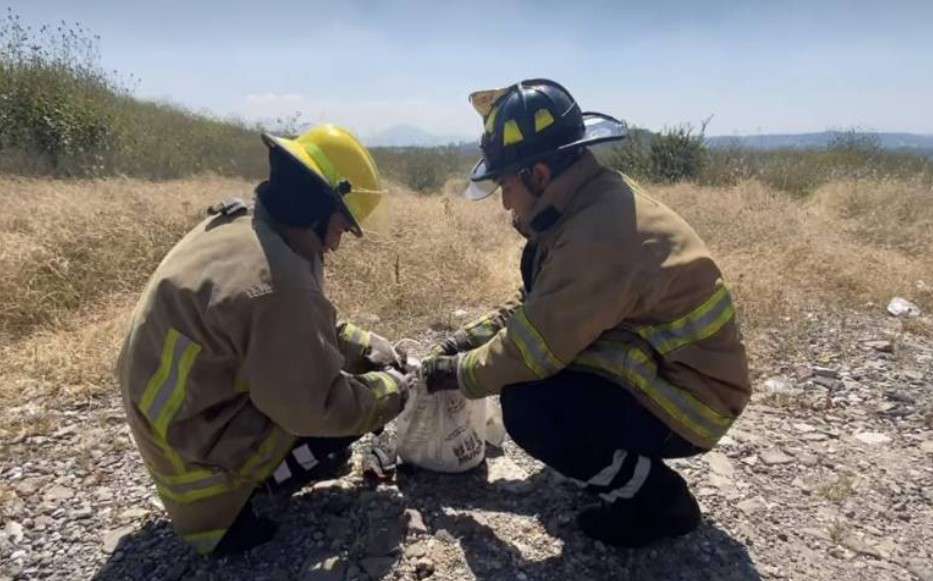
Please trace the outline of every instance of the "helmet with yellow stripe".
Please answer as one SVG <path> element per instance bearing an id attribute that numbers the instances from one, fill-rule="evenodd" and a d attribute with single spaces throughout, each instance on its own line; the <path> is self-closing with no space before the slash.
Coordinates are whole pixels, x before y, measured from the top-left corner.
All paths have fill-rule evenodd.
<path id="1" fill-rule="evenodd" d="M 288 226 L 303 227 L 313 226 L 328 218 L 333 211 L 341 211 L 348 219 L 351 231 L 358 236 L 362 236 L 361 224 L 378 206 L 385 192 L 382 188 L 378 168 L 368 150 L 348 130 L 329 124 L 315 127 L 293 140 L 263 133 L 263 140 L 270 150 L 270 175 L 267 187 L 259 190 L 261 201 L 276 220 Z"/>
<path id="2" fill-rule="evenodd" d="M 579 105 L 562 85 L 547 79 L 532 79 L 519 82 L 507 88 L 474 92 L 470 96 L 470 102 L 483 118 L 484 130 L 481 141 L 482 158 L 474 167 L 470 177 L 471 185 L 466 194 L 470 199 L 481 199 L 496 190 L 496 180 L 511 173 L 517 173 L 539 161 L 592 144 L 623 139 L 626 133 L 624 124 L 611 116 L 593 112 L 581 112 Z"/>

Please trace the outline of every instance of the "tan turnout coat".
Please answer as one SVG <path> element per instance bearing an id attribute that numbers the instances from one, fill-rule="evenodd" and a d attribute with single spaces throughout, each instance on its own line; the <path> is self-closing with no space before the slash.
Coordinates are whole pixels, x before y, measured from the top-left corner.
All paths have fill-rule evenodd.
<path id="1" fill-rule="evenodd" d="M 337 325 L 335 310 L 323 292 L 321 256 L 306 259 L 291 250 L 260 206 L 254 211 L 243 208 L 210 217 L 196 227 L 169 252 L 151 278 L 135 310 L 118 363 L 118 377 L 131 431 L 177 531 L 202 554 L 213 550 L 257 485 L 271 473 L 289 450 L 297 436 L 343 436 L 361 434 L 382 425 L 399 410 L 398 387 L 387 373 L 375 372 L 353 376 L 343 371 L 357 364 L 367 348 L 368 334 L 348 324 Z"/>
<path id="2" fill-rule="evenodd" d="M 523 260 L 524 293 L 515 301 L 463 329 L 474 349 L 461 356 L 457 372 L 463 392 L 474 398 L 497 393 L 506 385 L 545 379 L 567 369 L 586 371 L 615 381 L 684 438 L 702 448 L 712 448 L 743 409 L 750 394 L 746 355 L 736 324 L 734 307 L 721 273 L 703 242 L 689 225 L 672 210 L 646 195 L 632 179 L 601 166 L 590 152 L 552 182 L 537 202 L 529 222 L 518 226 L 529 238 Z"/>

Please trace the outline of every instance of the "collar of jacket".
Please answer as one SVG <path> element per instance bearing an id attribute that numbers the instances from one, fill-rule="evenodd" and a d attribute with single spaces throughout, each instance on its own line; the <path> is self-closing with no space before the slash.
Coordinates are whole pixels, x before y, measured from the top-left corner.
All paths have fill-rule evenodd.
<path id="1" fill-rule="evenodd" d="M 582 154 L 580 159 L 549 184 L 532 208 L 531 214 L 532 218 L 527 222 L 519 225 L 519 231 L 527 234 L 528 239 L 534 239 L 550 229 L 559 221 L 578 190 L 598 173 L 601 167 L 592 152 L 588 150 Z"/>
<path id="2" fill-rule="evenodd" d="M 284 234 L 287 227 L 275 221 L 274 219 L 258 198 L 254 199 L 254 219 L 264 224 L 280 236 L 289 248 L 316 268 L 323 263 L 323 243 L 311 227 L 306 229 L 306 235 L 301 237 L 301 247 L 297 248 L 290 244 L 288 237 Z"/>

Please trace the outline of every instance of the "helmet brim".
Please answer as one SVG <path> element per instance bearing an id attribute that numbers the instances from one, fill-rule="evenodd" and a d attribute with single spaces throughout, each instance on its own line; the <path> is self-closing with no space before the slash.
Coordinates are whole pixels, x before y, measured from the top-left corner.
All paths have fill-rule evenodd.
<path id="1" fill-rule="evenodd" d="M 582 116 L 584 125 L 584 133 L 581 138 L 570 143 L 565 144 L 553 150 L 519 160 L 505 167 L 493 170 L 490 169 L 485 158 L 479 160 L 472 170 L 469 178 L 471 182 L 480 182 L 497 178 L 514 170 L 522 168 L 560 152 L 580 147 L 625 139 L 627 131 L 624 123 L 608 115 L 594 112 L 584 112 Z M 493 189 L 486 196 L 492 193 Z"/>
<path id="2" fill-rule="evenodd" d="M 357 237 L 363 237 L 362 227 L 342 197 L 313 166 L 311 161 L 301 154 L 303 146 L 295 140 L 279 137 L 263 132 L 261 136 L 263 141 L 269 149 L 277 149 L 283 153 L 306 171 L 311 180 L 321 187 L 336 203 L 336 208 L 348 219 L 350 231 Z"/>

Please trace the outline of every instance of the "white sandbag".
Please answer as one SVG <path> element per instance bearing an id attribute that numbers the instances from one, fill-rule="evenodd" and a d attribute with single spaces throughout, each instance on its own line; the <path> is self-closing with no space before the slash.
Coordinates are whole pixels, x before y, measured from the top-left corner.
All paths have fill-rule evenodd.
<path id="1" fill-rule="evenodd" d="M 433 471 L 449 473 L 464 472 L 483 462 L 485 455 L 486 418 L 487 404 L 485 400 L 469 400 L 458 391 L 448 391 L 428 394 L 424 382 L 420 379 L 411 391 L 409 400 L 396 421 L 398 440 L 398 455 L 405 462 Z"/>
<path id="2" fill-rule="evenodd" d="M 489 397 L 485 400 L 487 404 L 485 441 L 489 444 L 498 448 L 502 447 L 506 434 L 501 405 L 498 398 Z"/>

